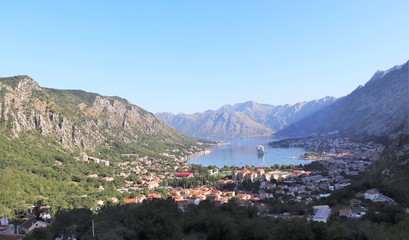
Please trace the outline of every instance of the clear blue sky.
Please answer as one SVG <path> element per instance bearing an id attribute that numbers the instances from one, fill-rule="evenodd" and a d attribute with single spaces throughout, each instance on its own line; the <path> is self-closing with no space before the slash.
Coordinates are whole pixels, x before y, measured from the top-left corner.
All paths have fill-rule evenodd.
<path id="1" fill-rule="evenodd" d="M 0 2 L 0 76 L 29 75 L 42 86 L 61 89 L 81 89 L 106 95 L 123 97 L 151 112 L 165 111 L 190 113 L 219 108 L 224 104 L 233 104 L 250 100 L 277 105 L 315 99 L 328 95 L 338 97 L 346 95 L 365 82 L 379 69 L 386 69 L 409 60 L 409 0 L 379 1 L 374 0 L 304 1 L 251 1 L 245 0 L 215 1 L 122 1 L 84 0 L 56 1 L 13 0 Z"/>

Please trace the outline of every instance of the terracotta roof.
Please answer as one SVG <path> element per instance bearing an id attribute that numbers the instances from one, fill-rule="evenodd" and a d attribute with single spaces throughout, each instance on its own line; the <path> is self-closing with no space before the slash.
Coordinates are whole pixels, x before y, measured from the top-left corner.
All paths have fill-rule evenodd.
<path id="1" fill-rule="evenodd" d="M 352 209 L 348 208 L 344 209 L 340 209 L 339 211 L 339 215 L 342 216 L 346 216 L 352 214 Z"/>
<path id="2" fill-rule="evenodd" d="M 193 175 L 193 172 L 178 172 L 174 174 L 176 175 L 174 176 L 179 177 L 188 177 Z"/>
<path id="3" fill-rule="evenodd" d="M 136 198 L 131 198 L 133 199 L 126 199 L 125 198 L 124 203 L 128 204 L 131 203 L 136 203 Z"/>

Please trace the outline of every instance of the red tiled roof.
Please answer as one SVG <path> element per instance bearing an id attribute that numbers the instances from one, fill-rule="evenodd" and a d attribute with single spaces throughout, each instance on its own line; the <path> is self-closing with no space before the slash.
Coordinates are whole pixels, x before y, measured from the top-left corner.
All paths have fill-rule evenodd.
<path id="1" fill-rule="evenodd" d="M 347 208 L 345 209 L 340 209 L 339 211 L 339 215 L 342 216 L 350 215 L 352 213 L 352 209 Z"/>
<path id="2" fill-rule="evenodd" d="M 178 172 L 174 174 L 176 175 L 174 176 L 179 177 L 188 177 L 193 175 L 193 172 Z"/>
<path id="3" fill-rule="evenodd" d="M 128 204 L 132 203 L 136 203 L 136 198 L 131 198 L 133 199 L 126 199 L 125 198 L 124 203 Z"/>

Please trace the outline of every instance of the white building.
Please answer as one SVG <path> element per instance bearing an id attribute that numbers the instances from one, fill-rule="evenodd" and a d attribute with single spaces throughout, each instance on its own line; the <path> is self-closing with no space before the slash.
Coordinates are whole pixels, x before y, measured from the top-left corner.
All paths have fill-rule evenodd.
<path id="1" fill-rule="evenodd" d="M 379 196 L 380 194 L 378 189 L 371 189 L 367 191 L 366 191 L 364 195 L 364 198 L 373 201 L 378 198 L 379 198 Z"/>
<path id="2" fill-rule="evenodd" d="M 322 207 L 324 208 L 318 208 L 313 218 L 313 221 L 322 222 L 327 223 L 327 222 L 329 218 L 331 213 L 331 209 L 330 208 L 326 208 Z"/>

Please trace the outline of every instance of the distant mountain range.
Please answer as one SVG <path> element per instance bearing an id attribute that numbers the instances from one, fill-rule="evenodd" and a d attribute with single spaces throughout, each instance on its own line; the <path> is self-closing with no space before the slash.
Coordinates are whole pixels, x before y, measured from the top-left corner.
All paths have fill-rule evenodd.
<path id="1" fill-rule="evenodd" d="M 397 66 L 385 71 L 377 71 L 369 81 L 364 86 L 360 86 L 350 94 L 344 97 L 339 99 L 327 107 L 322 109 L 281 131 L 279 134 L 287 136 L 292 135 L 299 136 L 332 132 L 339 132 L 339 134 L 351 136 L 384 136 L 392 134 L 409 132 L 409 92 L 408 61 L 404 64 Z"/>
<path id="2" fill-rule="evenodd" d="M 156 115 L 163 120 L 182 132 L 192 137 L 207 138 L 234 138 L 255 137 L 270 136 L 276 132 L 281 130 L 319 110 L 328 106 L 335 102 L 335 98 L 331 97 L 326 97 L 321 99 L 307 102 L 303 102 L 292 105 L 281 105 L 277 106 L 266 104 L 262 104 L 252 101 L 230 105 L 225 105 L 217 110 L 209 110 L 202 113 L 188 114 L 157 113 Z"/>
<path id="3" fill-rule="evenodd" d="M 260 104 L 253 101 L 231 105 L 225 105 L 217 110 L 209 110 L 203 113 L 187 114 L 157 113 L 158 117 L 182 132 L 192 137 L 207 138 L 236 138 L 270 136 L 274 134 L 285 136 L 302 136 L 327 133 L 337 133 L 347 135 L 383 136 L 395 133 L 408 132 L 409 110 L 409 88 L 408 67 L 408 63 L 397 66 L 385 71 L 377 71 L 369 81 L 364 86 L 360 86 L 354 91 L 348 95 L 339 99 L 328 97 L 313 101 L 299 103 L 292 105 L 275 106 L 267 104 Z"/>

